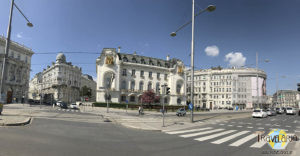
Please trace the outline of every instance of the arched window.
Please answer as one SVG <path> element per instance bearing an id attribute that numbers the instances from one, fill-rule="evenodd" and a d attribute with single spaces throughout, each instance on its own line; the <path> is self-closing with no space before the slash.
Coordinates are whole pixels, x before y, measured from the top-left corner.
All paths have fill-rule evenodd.
<path id="1" fill-rule="evenodd" d="M 154 65 L 152 60 L 150 58 L 149 63 L 149 65 Z"/>
<path id="2" fill-rule="evenodd" d="M 133 90 L 135 89 L 135 81 L 131 81 L 130 89 Z"/>
<path id="3" fill-rule="evenodd" d="M 176 89 L 176 93 L 179 94 L 180 94 L 182 85 L 181 84 L 177 84 Z"/>
<path id="4" fill-rule="evenodd" d="M 157 66 L 161 66 L 161 64 L 158 60 L 157 62 Z"/>
<path id="5" fill-rule="evenodd" d="M 126 89 L 126 81 L 124 79 L 121 83 L 121 89 Z"/>
<path id="6" fill-rule="evenodd" d="M 181 104 L 181 99 L 179 97 L 177 100 L 177 104 Z"/>
<path id="7" fill-rule="evenodd" d="M 123 62 L 128 62 L 128 60 L 126 56 L 123 57 Z"/>
<path id="8" fill-rule="evenodd" d="M 139 90 L 142 91 L 143 91 L 144 85 L 143 81 L 142 80 L 139 84 Z"/>
<path id="9" fill-rule="evenodd" d="M 148 85 L 148 90 L 152 90 L 152 82 L 149 82 Z"/>

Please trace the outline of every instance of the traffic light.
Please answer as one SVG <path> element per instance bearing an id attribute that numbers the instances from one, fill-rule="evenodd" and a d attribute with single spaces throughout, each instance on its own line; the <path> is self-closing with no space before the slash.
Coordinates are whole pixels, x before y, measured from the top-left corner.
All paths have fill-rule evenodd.
<path id="1" fill-rule="evenodd" d="M 166 93 L 167 95 L 170 94 L 170 88 L 168 86 L 166 89 Z"/>
<path id="2" fill-rule="evenodd" d="M 186 105 L 189 105 L 191 102 L 192 101 L 188 100 L 186 101 Z"/>
<path id="3" fill-rule="evenodd" d="M 297 84 L 298 88 L 297 89 L 299 93 L 300 91 L 300 83 Z"/>

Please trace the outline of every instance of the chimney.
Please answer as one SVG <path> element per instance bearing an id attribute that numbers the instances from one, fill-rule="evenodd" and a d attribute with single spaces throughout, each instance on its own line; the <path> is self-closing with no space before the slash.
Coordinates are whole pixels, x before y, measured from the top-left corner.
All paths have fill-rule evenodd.
<path id="1" fill-rule="evenodd" d="M 120 51 L 121 47 L 119 45 L 118 49 L 118 53 L 120 53 Z"/>
<path id="2" fill-rule="evenodd" d="M 169 61 L 170 60 L 170 56 L 168 55 L 167 54 L 166 60 Z"/>

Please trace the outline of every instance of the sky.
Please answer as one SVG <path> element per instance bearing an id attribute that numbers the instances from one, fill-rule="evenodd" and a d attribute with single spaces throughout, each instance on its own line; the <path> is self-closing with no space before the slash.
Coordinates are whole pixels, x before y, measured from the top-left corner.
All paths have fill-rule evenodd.
<path id="1" fill-rule="evenodd" d="M 84 74 L 88 74 L 96 78 L 96 60 L 103 48 L 116 48 L 120 45 L 122 53 L 131 53 L 136 52 L 140 55 L 165 59 L 168 54 L 172 58 L 179 58 L 188 66 L 190 65 L 191 25 L 189 25 L 178 32 L 176 38 L 169 35 L 182 25 L 190 20 L 192 15 L 192 0 L 38 0 L 15 0 L 15 2 L 33 24 L 32 28 L 26 27 L 26 21 L 18 11 L 14 8 L 11 39 L 30 48 L 37 54 L 32 55 L 31 77 L 40 72 L 54 61 L 58 52 L 85 52 L 83 53 L 66 53 L 67 61 L 81 67 Z M 296 83 L 300 82 L 300 18 L 300 0 L 195 0 L 195 13 L 205 8 L 209 5 L 216 5 L 216 10 L 212 12 L 206 12 L 195 18 L 195 69 L 205 69 L 220 65 L 225 68 L 237 66 L 255 67 L 256 53 L 258 53 L 259 67 L 267 73 L 267 94 L 271 96 L 276 90 L 276 77 L 278 77 L 278 89 L 297 89 Z M 0 0 L 0 34 L 6 36 L 10 4 L 10 0 Z M 270 62 L 265 62 L 266 58 Z"/>

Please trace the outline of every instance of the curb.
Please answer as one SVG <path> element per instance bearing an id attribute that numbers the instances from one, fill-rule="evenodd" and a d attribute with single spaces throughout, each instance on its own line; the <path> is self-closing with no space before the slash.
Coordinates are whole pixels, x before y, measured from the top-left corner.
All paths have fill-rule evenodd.
<path id="1" fill-rule="evenodd" d="M 30 123 L 31 123 L 32 119 L 30 116 L 28 119 L 22 122 L 12 123 L 4 123 L 0 124 L 0 126 L 24 126 Z"/>

